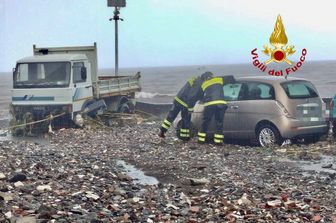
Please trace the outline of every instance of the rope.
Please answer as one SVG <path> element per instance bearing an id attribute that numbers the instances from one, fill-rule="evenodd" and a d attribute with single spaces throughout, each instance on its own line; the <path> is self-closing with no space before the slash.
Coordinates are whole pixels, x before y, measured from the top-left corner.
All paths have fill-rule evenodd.
<path id="1" fill-rule="evenodd" d="M 159 118 L 159 116 L 152 114 L 142 111 L 138 110 L 135 110 L 135 112 L 141 113 L 147 115 L 151 117 L 154 117 Z"/>
<path id="2" fill-rule="evenodd" d="M 66 114 L 65 112 L 60 114 L 54 116 L 54 115 L 51 114 L 48 118 L 47 116 L 47 118 L 32 122 L 22 124 L 11 126 L 10 125 L 9 129 L 19 128 L 17 127 L 22 127 L 35 124 L 43 122 L 52 120 L 58 117 L 65 115 Z"/>

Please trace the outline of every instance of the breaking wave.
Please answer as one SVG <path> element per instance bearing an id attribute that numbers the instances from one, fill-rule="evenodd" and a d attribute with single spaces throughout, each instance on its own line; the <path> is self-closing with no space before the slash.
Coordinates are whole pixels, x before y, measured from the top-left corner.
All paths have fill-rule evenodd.
<path id="1" fill-rule="evenodd" d="M 138 98 L 144 98 L 149 99 L 147 98 L 162 97 L 172 97 L 176 95 L 172 94 L 163 94 L 159 93 L 143 92 L 140 92 L 136 93 L 135 97 Z"/>

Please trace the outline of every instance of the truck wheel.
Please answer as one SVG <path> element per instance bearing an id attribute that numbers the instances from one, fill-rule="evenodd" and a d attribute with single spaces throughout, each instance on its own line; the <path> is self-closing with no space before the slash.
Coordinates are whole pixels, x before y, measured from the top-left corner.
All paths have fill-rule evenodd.
<path id="1" fill-rule="evenodd" d="M 282 138 L 279 132 L 276 128 L 271 125 L 267 124 L 262 124 L 257 130 L 257 139 L 260 146 L 265 147 L 272 147 L 276 145 L 280 145 L 282 142 Z"/>
<path id="2" fill-rule="evenodd" d="M 135 107 L 131 101 L 128 101 L 124 103 L 119 107 L 118 112 L 121 113 L 133 113 L 135 108 Z"/>
<path id="3" fill-rule="evenodd" d="M 119 112 L 120 113 L 130 113 L 130 109 L 127 103 L 125 103 L 120 107 Z"/>

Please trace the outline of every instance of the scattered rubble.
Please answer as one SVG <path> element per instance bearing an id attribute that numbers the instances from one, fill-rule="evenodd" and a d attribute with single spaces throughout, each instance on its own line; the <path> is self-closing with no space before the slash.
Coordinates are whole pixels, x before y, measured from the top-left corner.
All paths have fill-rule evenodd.
<path id="1" fill-rule="evenodd" d="M 286 145 L 273 149 L 227 144 L 223 146 L 207 145 L 198 145 L 195 139 L 186 143 L 178 141 L 170 131 L 165 140 L 158 139 L 156 135 L 158 123 L 153 121 L 131 126 L 125 124 L 119 127 L 72 129 L 64 129 L 57 131 L 51 136 L 43 136 L 43 140 L 13 140 L 0 142 L 0 211 L 0 223 L 6 221 L 26 223 L 43 222 L 335 222 L 336 216 L 336 172 L 333 168 L 336 151 L 336 143 L 331 139 L 311 145 Z M 146 175 L 156 177 L 157 183 L 147 184 L 128 172 L 121 161 L 143 170 Z M 327 171 L 313 171 L 300 168 L 301 162 L 312 163 Z M 333 157 L 326 163 L 320 163 L 324 156 Z"/>

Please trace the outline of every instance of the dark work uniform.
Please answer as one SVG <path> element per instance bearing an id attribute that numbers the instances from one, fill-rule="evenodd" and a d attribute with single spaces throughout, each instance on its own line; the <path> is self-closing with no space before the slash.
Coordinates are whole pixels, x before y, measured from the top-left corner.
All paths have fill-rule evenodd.
<path id="1" fill-rule="evenodd" d="M 164 134 L 171 126 L 173 122 L 177 116 L 179 112 L 181 112 L 182 122 L 181 128 L 178 137 L 187 141 L 190 137 L 190 129 L 191 113 L 196 102 L 201 98 L 203 93 L 201 89 L 202 82 L 203 82 L 202 78 L 198 77 L 193 77 L 186 83 L 178 93 L 174 100 L 173 105 L 165 120 L 163 122 L 160 129 Z"/>
<path id="2" fill-rule="evenodd" d="M 199 142 L 205 142 L 206 138 L 207 131 L 212 118 L 214 115 L 216 126 L 216 131 L 214 135 L 214 142 L 217 144 L 222 144 L 224 139 L 223 130 L 223 125 L 224 115 L 227 108 L 226 102 L 224 99 L 224 90 L 223 92 L 224 79 L 221 77 L 215 77 L 203 82 L 201 87 L 204 93 L 203 99 L 204 105 L 203 121 L 201 129 L 198 133 L 198 138 Z"/>

